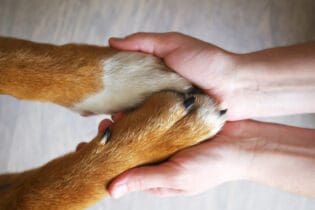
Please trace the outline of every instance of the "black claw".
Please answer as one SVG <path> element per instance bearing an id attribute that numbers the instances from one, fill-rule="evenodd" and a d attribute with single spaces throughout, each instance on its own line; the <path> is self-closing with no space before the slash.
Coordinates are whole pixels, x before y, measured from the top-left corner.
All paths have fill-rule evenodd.
<path id="1" fill-rule="evenodd" d="M 185 103 L 183 103 L 186 110 L 190 110 L 193 106 L 196 100 L 197 99 L 193 96 L 190 97 L 183 102 Z"/>
<path id="2" fill-rule="evenodd" d="M 107 142 L 111 135 L 111 130 L 109 126 L 105 131 L 100 141 L 101 143 L 105 144 Z"/>
<path id="3" fill-rule="evenodd" d="M 108 139 L 111 135 L 111 130 L 109 126 L 105 131 L 104 134 L 104 138 Z"/>
<path id="4" fill-rule="evenodd" d="M 220 113 L 220 116 L 224 115 L 225 113 L 226 115 L 227 109 L 223 109 L 225 110 L 220 110 L 219 115 Z"/>

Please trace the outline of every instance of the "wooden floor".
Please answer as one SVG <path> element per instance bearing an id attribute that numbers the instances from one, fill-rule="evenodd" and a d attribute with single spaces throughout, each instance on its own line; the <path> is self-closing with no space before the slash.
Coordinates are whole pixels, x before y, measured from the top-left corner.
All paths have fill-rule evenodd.
<path id="1" fill-rule="evenodd" d="M 109 36 L 124 36 L 132 32 L 141 31 L 180 31 L 203 39 L 235 52 L 247 52 L 264 48 L 301 42 L 315 38 L 315 0 L 309 0 L 195 0 L 138 0 L 14 0 L 0 0 L 0 34 L 39 41 L 56 43 L 77 42 L 100 44 L 106 44 Z M 83 118 L 55 105 L 24 102 L 18 101 L 12 98 L 0 96 L 0 172 L 24 170 L 42 164 L 55 157 L 73 149 L 80 140 L 88 139 L 95 134 L 97 122 L 103 117 Z M 315 200 L 278 191 L 268 187 L 246 182 L 233 182 L 218 187 L 198 196 L 174 198 L 160 198 L 146 195 L 142 193 L 135 193 L 119 200 L 107 199 L 90 209 L 133 210 L 191 210 L 195 209 L 228 210 L 315 210 Z M 271 119 L 265 119 L 299 126 L 315 128 L 315 116 L 309 115 Z"/>

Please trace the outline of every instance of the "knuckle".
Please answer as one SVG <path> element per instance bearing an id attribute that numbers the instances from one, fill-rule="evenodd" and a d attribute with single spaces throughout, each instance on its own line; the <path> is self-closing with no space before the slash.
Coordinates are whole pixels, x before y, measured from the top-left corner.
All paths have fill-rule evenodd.
<path id="1" fill-rule="evenodd" d="M 133 178 L 129 183 L 128 181 L 127 186 L 128 192 L 136 191 L 140 190 L 144 190 L 145 189 L 145 185 L 144 180 L 141 176 L 136 173 L 134 175 L 133 173 Z"/>

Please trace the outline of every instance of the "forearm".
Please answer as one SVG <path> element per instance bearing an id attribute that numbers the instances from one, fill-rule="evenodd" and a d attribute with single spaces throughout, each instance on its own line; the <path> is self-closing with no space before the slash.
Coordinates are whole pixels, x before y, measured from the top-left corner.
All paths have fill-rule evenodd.
<path id="1" fill-rule="evenodd" d="M 275 126 L 271 124 L 264 127 L 269 130 L 262 131 L 261 137 L 256 138 L 251 156 L 249 159 L 247 174 L 245 175 L 246 179 L 276 187 L 283 190 L 308 196 L 315 197 L 315 131 L 310 129 L 296 128 L 285 126 Z"/>
<path id="2" fill-rule="evenodd" d="M 315 112 L 315 42 L 287 47 L 275 48 L 261 51 L 243 55 L 238 55 L 234 57 L 235 61 L 235 70 L 233 87 L 233 91 L 231 97 L 227 99 L 229 105 L 230 111 L 235 119 L 242 119 L 256 117 L 264 117 L 303 113 L 311 113 Z"/>

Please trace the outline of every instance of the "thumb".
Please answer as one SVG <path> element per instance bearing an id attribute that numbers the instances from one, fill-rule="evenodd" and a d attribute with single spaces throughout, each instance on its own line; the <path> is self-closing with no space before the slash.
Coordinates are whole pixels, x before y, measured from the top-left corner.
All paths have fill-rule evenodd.
<path id="1" fill-rule="evenodd" d="M 181 34 L 172 32 L 168 33 L 148 33 L 141 32 L 132 34 L 124 38 L 115 38 L 113 37 L 109 39 L 109 46 L 122 50 L 135 51 L 139 51 L 152 54 L 162 58 L 168 54 L 172 51 L 180 46 L 181 38 Z"/>
<path id="2" fill-rule="evenodd" d="M 122 174 L 113 180 L 110 184 L 108 188 L 109 193 L 112 197 L 117 198 L 121 197 L 131 192 L 137 191 L 141 191 L 154 188 L 173 188 L 174 182 L 172 182 L 172 175 L 169 173 L 172 173 L 172 168 L 166 163 L 156 166 L 145 166 L 137 168 L 132 169 Z"/>

